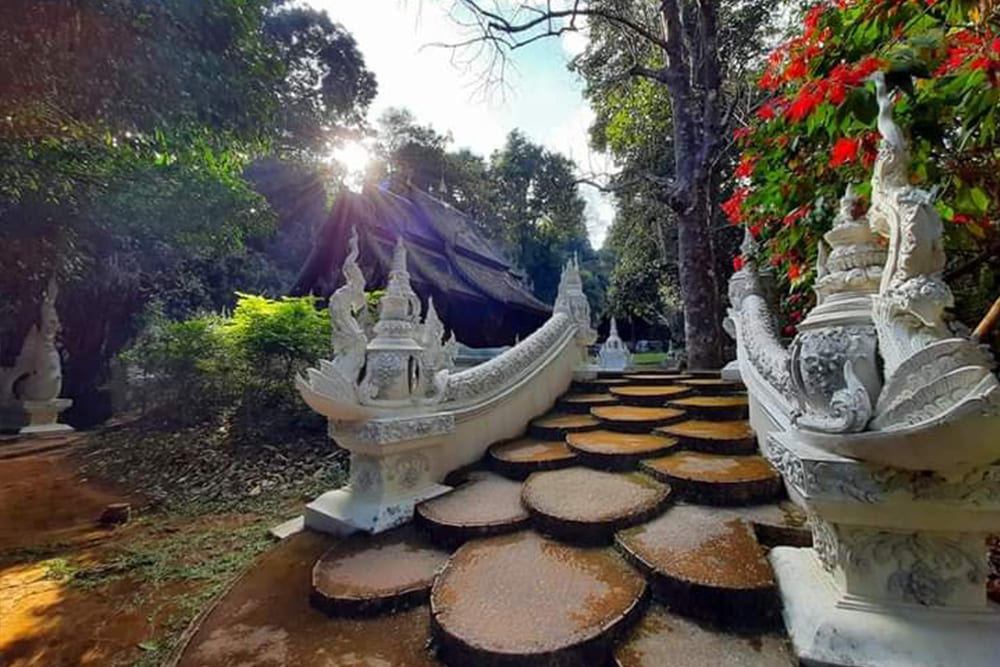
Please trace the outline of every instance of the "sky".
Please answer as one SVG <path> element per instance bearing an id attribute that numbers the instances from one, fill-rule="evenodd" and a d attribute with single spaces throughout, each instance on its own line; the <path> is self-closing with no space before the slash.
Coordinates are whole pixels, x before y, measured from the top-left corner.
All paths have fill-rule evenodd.
<path id="1" fill-rule="evenodd" d="M 378 81 L 378 94 L 368 114 L 372 122 L 388 107 L 404 107 L 413 112 L 419 122 L 453 136 L 453 148 L 468 148 L 484 156 L 501 147 L 509 131 L 519 127 L 530 139 L 574 159 L 583 174 L 607 172 L 609 163 L 606 157 L 589 150 L 586 133 L 593 115 L 582 95 L 583 84 L 579 77 L 566 69 L 569 59 L 584 48 L 587 39 L 581 33 L 543 40 L 513 54 L 509 84 L 504 91 L 494 87 L 485 95 L 478 76 L 484 65 L 483 59 L 472 61 L 432 44 L 460 42 L 468 33 L 447 15 L 453 0 L 307 0 L 308 4 L 326 10 L 334 21 L 339 22 L 353 34 L 370 70 L 374 72 Z M 602 246 L 614 213 L 613 199 L 584 184 L 579 191 L 587 203 L 587 228 L 593 248 Z"/>

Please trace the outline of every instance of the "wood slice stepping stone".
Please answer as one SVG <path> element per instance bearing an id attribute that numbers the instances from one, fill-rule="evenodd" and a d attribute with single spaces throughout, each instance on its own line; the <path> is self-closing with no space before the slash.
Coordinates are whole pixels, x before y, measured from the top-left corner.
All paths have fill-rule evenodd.
<path id="1" fill-rule="evenodd" d="M 649 610 L 626 641 L 615 650 L 615 667 L 794 667 L 796 663 L 787 639 L 775 634 L 761 634 L 749 635 L 729 634 L 674 614 L 659 606 Z"/>
<path id="2" fill-rule="evenodd" d="M 435 574 L 448 557 L 448 553 L 430 545 L 410 526 L 373 536 L 360 535 L 346 539 L 329 550 L 316 563 L 312 571 L 311 602 L 317 608 L 331 615 L 364 615 L 398 610 L 425 601 Z"/>
<path id="3" fill-rule="evenodd" d="M 673 385 L 632 385 L 621 387 L 612 387 L 610 391 L 611 395 L 617 398 L 626 405 L 649 406 L 662 407 L 667 400 L 681 398 L 692 394 L 693 390 L 689 387 Z"/>
<path id="4" fill-rule="evenodd" d="M 546 440 L 530 437 L 525 437 L 499 443 L 490 447 L 487 460 L 489 467 L 504 475 L 516 479 L 523 479 L 533 472 L 563 468 L 576 464 L 577 455 L 566 444 L 564 440 Z"/>
<path id="5" fill-rule="evenodd" d="M 526 527 L 530 519 L 520 500 L 522 483 L 488 473 L 444 495 L 421 503 L 416 507 L 415 520 L 418 526 L 429 533 L 434 541 L 447 546 L 456 546 L 469 539 L 512 532 Z"/>
<path id="6" fill-rule="evenodd" d="M 773 572 L 749 524 L 738 518 L 719 518 L 715 509 L 690 505 L 676 505 L 649 523 L 619 532 L 615 543 L 628 560 L 649 577 L 655 596 L 673 611 L 728 626 L 760 627 L 774 623 L 777 617 L 778 604 Z"/>
<path id="7" fill-rule="evenodd" d="M 723 396 L 695 396 L 668 401 L 668 406 L 687 411 L 691 418 L 709 420 L 746 420 L 749 415 L 749 402 L 745 395 L 736 394 Z"/>
<path id="8" fill-rule="evenodd" d="M 530 434 L 540 439 L 561 441 L 569 433 L 600 429 L 600 423 L 594 416 L 581 414 L 551 413 L 531 421 L 529 429 Z"/>
<path id="9" fill-rule="evenodd" d="M 579 467 L 536 473 L 529 477 L 522 488 L 522 502 L 532 516 L 535 527 L 544 532 L 569 541 L 593 543 L 610 541 L 615 531 L 650 519 L 660 514 L 670 501 L 670 488 L 641 473 L 613 473 Z"/>
<path id="10" fill-rule="evenodd" d="M 700 395 L 725 395 L 745 391 L 745 387 L 744 383 L 725 380 L 717 377 L 695 377 L 695 378 L 684 380 L 679 380 L 677 384 L 688 386 L 696 390 Z"/>
<path id="11" fill-rule="evenodd" d="M 672 385 L 681 380 L 693 378 L 689 374 L 655 373 L 648 373 L 635 373 L 627 374 L 623 377 L 628 381 L 646 385 Z"/>
<path id="12" fill-rule="evenodd" d="M 664 455 L 679 445 L 678 439 L 662 435 L 633 433 L 604 430 L 598 430 L 571 434 L 566 437 L 566 442 L 570 449 L 576 452 L 581 462 L 591 467 L 613 470 L 622 470 L 634 468 L 642 459 Z"/>
<path id="13" fill-rule="evenodd" d="M 436 580 L 431 593 L 431 626 L 443 661 L 452 667 L 533 667 L 547 665 L 562 667 L 586 667 L 608 664 L 613 644 L 642 614 L 647 596 L 647 583 L 611 549 L 581 548 L 559 543 L 529 531 L 519 533 L 466 543 L 454 554 Z"/>
<path id="14" fill-rule="evenodd" d="M 592 407 L 596 407 L 617 405 L 619 401 L 617 398 L 607 393 L 577 393 L 564 395 L 558 402 L 558 407 L 561 411 L 575 413 L 581 413 L 588 414 Z"/>
<path id="15" fill-rule="evenodd" d="M 715 505 L 745 505 L 772 501 L 780 497 L 783 490 L 780 474 L 765 458 L 758 456 L 734 456 L 685 451 L 668 456 L 644 461 L 640 469 L 654 477 L 671 485 L 679 498 L 692 503 Z"/>
<path id="16" fill-rule="evenodd" d="M 686 418 L 685 411 L 676 408 L 625 406 L 591 408 L 591 414 L 599 420 L 603 428 L 619 431 L 645 433 L 656 427 L 666 425 L 680 421 Z"/>
<path id="17" fill-rule="evenodd" d="M 708 453 L 731 454 L 754 454 L 757 450 L 757 443 L 755 435 L 746 420 L 719 421 L 699 420 L 688 420 L 656 429 L 656 432 L 679 439 L 685 448 Z"/>

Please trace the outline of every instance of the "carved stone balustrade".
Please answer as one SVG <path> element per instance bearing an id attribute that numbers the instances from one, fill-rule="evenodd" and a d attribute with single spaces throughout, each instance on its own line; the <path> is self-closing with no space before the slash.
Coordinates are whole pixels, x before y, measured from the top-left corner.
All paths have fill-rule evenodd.
<path id="1" fill-rule="evenodd" d="M 328 419 L 330 437 L 351 453 L 350 480 L 347 487 L 325 493 L 307 506 L 304 521 L 309 528 L 337 533 L 359 530 L 378 533 L 411 520 L 415 504 L 450 490 L 442 481 L 449 472 L 479 460 L 491 444 L 521 434 L 530 420 L 548 410 L 569 385 L 595 336 L 590 324 L 590 312 L 575 258 L 564 267 L 553 315 L 543 326 L 509 350 L 479 365 L 457 372 L 453 371 L 457 345 L 453 337 L 444 342 L 444 328 L 430 301 L 422 324 L 419 320 L 419 302 L 410 288 L 403 245 L 397 245 L 391 275 L 371 342 L 355 317 L 363 308 L 364 280 L 356 265 L 357 242 L 354 236 L 344 269 L 346 283 L 332 295 L 330 304 L 335 356 L 296 381 L 300 393 L 310 406 Z"/>
<path id="2" fill-rule="evenodd" d="M 782 596 L 784 619 L 798 656 L 807 665 L 866 667 L 984 667 L 1000 664 L 1000 611 L 986 597 L 987 558 L 986 535 L 1000 532 L 1000 387 L 991 357 L 982 346 L 951 334 L 944 320 L 953 298 L 941 275 L 945 264 L 942 224 L 930 194 L 909 184 L 907 143 L 892 117 L 892 102 L 882 74 L 875 74 L 881 141 L 872 179 L 872 203 L 865 217 L 857 215 L 857 202 L 849 189 L 819 257 L 816 307 L 806 316 L 789 348 L 781 341 L 749 237 L 744 252 L 751 260 L 730 280 L 731 320 L 737 339 L 739 372 L 749 391 L 752 423 L 765 456 L 781 471 L 790 497 L 809 513 L 814 549 L 774 548 L 770 555 Z"/>

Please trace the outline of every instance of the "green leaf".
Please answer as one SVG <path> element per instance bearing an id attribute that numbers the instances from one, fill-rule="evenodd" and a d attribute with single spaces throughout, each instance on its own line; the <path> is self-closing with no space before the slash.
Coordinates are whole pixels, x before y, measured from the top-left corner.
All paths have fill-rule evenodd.
<path id="1" fill-rule="evenodd" d="M 977 186 L 970 189 L 969 194 L 972 204 L 980 214 L 985 214 L 989 209 L 990 202 L 987 194 L 982 189 Z"/>
<path id="2" fill-rule="evenodd" d="M 144 651 L 158 651 L 160 647 L 155 641 L 150 640 L 146 640 L 137 644 L 138 648 Z"/>

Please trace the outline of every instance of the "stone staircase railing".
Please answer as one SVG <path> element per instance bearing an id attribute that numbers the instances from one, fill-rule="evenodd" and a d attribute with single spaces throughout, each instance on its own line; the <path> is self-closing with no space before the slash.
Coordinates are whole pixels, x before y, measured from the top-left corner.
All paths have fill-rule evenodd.
<path id="1" fill-rule="evenodd" d="M 530 420 L 548 410 L 568 387 L 596 335 L 590 325 L 590 312 L 575 258 L 564 267 L 553 315 L 545 324 L 521 342 L 488 361 L 455 373 L 456 342 L 444 339 L 444 328 L 430 301 L 421 323 L 420 303 L 410 286 L 403 244 L 398 242 L 387 289 L 380 304 L 379 318 L 370 335 L 354 315 L 364 308 L 364 280 L 357 266 L 357 241 L 354 235 L 344 270 L 346 282 L 330 299 L 335 357 L 297 379 L 297 388 L 311 408 L 328 418 L 330 437 L 351 453 L 349 485 L 324 494 L 307 506 L 304 521 L 309 528 L 338 533 L 359 530 L 378 533 L 411 520 L 415 504 L 451 490 L 442 483 L 449 472 L 478 461 L 492 443 L 522 434 Z"/>
<path id="2" fill-rule="evenodd" d="M 739 371 L 749 391 L 752 424 L 767 458 L 781 471 L 790 496 L 809 513 L 814 549 L 775 548 L 770 556 L 783 597 L 785 622 L 799 658 L 806 664 L 903 666 L 908 665 L 995 665 L 1000 649 L 1000 611 L 987 600 L 987 536 L 1000 530 L 1000 388 L 989 352 L 974 342 L 951 334 L 942 315 L 953 299 L 941 276 L 945 263 L 941 223 L 930 194 L 909 184 L 907 144 L 892 117 L 892 102 L 881 73 L 875 75 L 881 141 L 872 179 L 872 203 L 866 215 L 857 215 L 857 201 L 849 188 L 819 256 L 816 307 L 806 316 L 789 348 L 780 341 L 766 295 L 766 277 L 753 263 L 753 242 L 748 236 L 743 252 L 752 259 L 732 278 L 730 318 L 738 340 Z"/>

